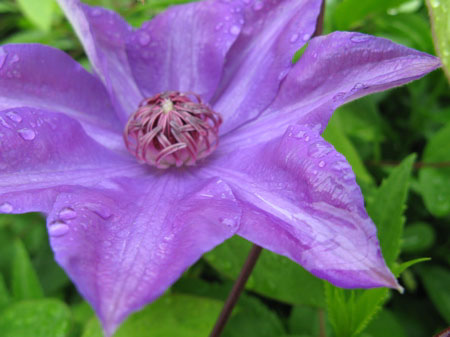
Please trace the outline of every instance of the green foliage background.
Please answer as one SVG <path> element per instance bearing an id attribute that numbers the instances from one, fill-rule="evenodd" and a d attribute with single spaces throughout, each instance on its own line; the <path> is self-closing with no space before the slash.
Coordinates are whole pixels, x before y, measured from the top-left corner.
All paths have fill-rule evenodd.
<path id="1" fill-rule="evenodd" d="M 414 337 L 431 336 L 450 324 L 450 253 L 449 236 L 450 214 L 450 94 L 448 83 L 443 71 L 439 70 L 408 86 L 371 96 L 344 106 L 335 113 L 324 135 L 351 162 L 364 194 L 368 211 L 377 226 L 384 257 L 405 288 L 404 295 L 385 289 L 359 290 L 342 290 L 312 276 L 296 264 L 283 257 L 264 250 L 224 333 L 223 337 L 325 337 Z M 37 213 L 19 216 L 0 215 L 0 337 L 100 337 L 102 332 L 92 311 L 53 259 L 43 219 Z M 199 337 L 208 335 L 251 246 L 248 241 L 235 237 L 208 253 L 195 265 L 161 298 L 127 320 L 117 332 L 116 337 L 172 336 Z M 423 0 L 328 0 L 326 10 L 325 33 L 337 30 L 354 30 L 388 38 L 413 48 L 434 54 L 438 51 L 445 65 L 450 66 L 450 0 L 431 0 L 426 5 Z M 79 43 L 54 0 L 0 0 L 0 44 L 37 42 L 63 49 L 89 69 L 89 64 Z M 169 6 L 186 0 L 148 0 L 144 3 L 131 0 L 86 0 L 90 4 L 108 7 L 119 12 L 135 27 Z M 432 36 L 430 14 L 432 19 L 435 45 Z"/>

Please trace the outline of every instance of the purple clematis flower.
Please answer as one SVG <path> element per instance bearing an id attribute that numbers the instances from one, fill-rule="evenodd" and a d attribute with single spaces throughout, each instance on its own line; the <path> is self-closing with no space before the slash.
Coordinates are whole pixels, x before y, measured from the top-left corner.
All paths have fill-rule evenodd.
<path id="1" fill-rule="evenodd" d="M 321 0 L 229 1 L 210 0 L 172 7 L 135 31 L 113 11 L 86 6 L 77 0 L 58 0 L 81 40 L 95 71 L 93 76 L 60 50 L 36 44 L 1 46 L 0 54 L 0 211 L 4 213 L 42 212 L 46 214 L 50 242 L 57 260 L 98 314 L 107 335 L 111 335 L 127 315 L 158 297 L 191 265 L 204 253 L 235 234 L 295 261 L 315 275 L 342 287 L 400 287 L 382 258 L 373 223 L 365 211 L 363 198 L 347 160 L 320 136 L 333 112 L 339 106 L 362 96 L 403 84 L 420 77 L 440 66 L 438 58 L 393 43 L 387 40 L 357 33 L 339 32 L 311 39 L 300 61 L 293 66 L 292 55 L 312 37 L 320 10 Z"/>

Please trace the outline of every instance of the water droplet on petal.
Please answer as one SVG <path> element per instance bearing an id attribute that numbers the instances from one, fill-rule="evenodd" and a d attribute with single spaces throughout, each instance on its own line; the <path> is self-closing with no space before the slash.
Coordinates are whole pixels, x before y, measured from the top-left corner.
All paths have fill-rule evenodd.
<path id="1" fill-rule="evenodd" d="M 15 112 L 14 111 L 10 111 L 6 113 L 6 114 L 10 120 L 15 121 L 13 122 L 20 123 L 22 121 L 22 117 Z"/>
<path id="2" fill-rule="evenodd" d="M 305 142 L 307 142 L 311 139 L 310 138 L 308 135 L 304 138 Z"/>
<path id="3" fill-rule="evenodd" d="M 354 34 L 350 39 L 352 42 L 356 43 L 360 43 L 368 41 L 371 37 L 367 35 L 358 34 Z"/>
<path id="4" fill-rule="evenodd" d="M 302 38 L 304 42 L 305 41 L 306 41 L 310 38 L 310 34 L 304 34 Z"/>
<path id="5" fill-rule="evenodd" d="M 325 160 L 324 162 L 323 160 L 319 162 L 318 166 L 322 168 L 325 166 Z"/>
<path id="6" fill-rule="evenodd" d="M 16 54 L 14 54 L 11 60 L 11 64 L 14 63 L 18 62 L 20 59 L 20 57 Z"/>
<path id="7" fill-rule="evenodd" d="M 297 41 L 299 37 L 299 35 L 297 34 L 293 34 L 290 39 L 290 42 L 293 43 Z"/>
<path id="8" fill-rule="evenodd" d="M 0 212 L 5 213 L 11 213 L 13 211 L 13 207 L 10 203 L 6 202 L 5 202 L 1 204 L 0 205 Z"/>
<path id="9" fill-rule="evenodd" d="M 235 224 L 235 220 L 228 218 L 224 218 L 226 219 L 222 219 L 221 223 L 224 225 L 226 225 L 228 227 L 233 227 Z"/>
<path id="10" fill-rule="evenodd" d="M 26 128 L 22 129 L 17 130 L 17 131 L 21 137 L 25 140 L 32 140 L 34 139 L 36 135 L 34 131 L 30 129 Z"/>
<path id="11" fill-rule="evenodd" d="M 141 46 L 145 46 L 149 43 L 151 38 L 150 37 L 146 32 L 141 32 L 139 35 L 139 44 L 140 42 Z"/>
<path id="12" fill-rule="evenodd" d="M 11 129 L 11 127 L 0 115 L 0 124 L 4 127 L 10 129 Z"/>
<path id="13" fill-rule="evenodd" d="M 69 226 L 63 222 L 61 221 L 55 221 L 50 224 L 48 229 L 49 233 L 50 236 L 57 237 L 63 236 L 69 232 Z"/>
<path id="14" fill-rule="evenodd" d="M 332 100 L 335 102 L 341 101 L 345 96 L 347 94 L 344 92 L 341 92 L 337 93 L 337 94 L 333 96 Z"/>
<path id="15" fill-rule="evenodd" d="M 100 205 L 99 205 L 95 207 L 89 207 L 92 211 L 93 212 L 101 218 L 105 220 L 108 220 L 112 215 L 111 211 L 107 208 Z"/>
<path id="16" fill-rule="evenodd" d="M 362 83 L 356 83 L 353 88 L 352 90 L 354 91 L 362 89 L 366 89 L 370 86 L 368 86 Z"/>
<path id="17" fill-rule="evenodd" d="M 263 5 L 262 1 L 258 1 L 254 4 L 253 9 L 256 11 L 258 11 L 262 9 L 264 5 Z"/>
<path id="18" fill-rule="evenodd" d="M 101 10 L 99 8 L 95 8 L 91 11 L 91 15 L 94 16 L 100 16 L 101 14 Z"/>
<path id="19" fill-rule="evenodd" d="M 240 28 L 238 26 L 234 25 L 230 28 L 230 33 L 234 35 L 238 35 L 240 31 Z"/>
<path id="20" fill-rule="evenodd" d="M 69 220 L 73 219 L 77 217 L 77 214 L 72 208 L 68 207 L 64 207 L 59 213 L 59 217 L 63 220 Z"/>

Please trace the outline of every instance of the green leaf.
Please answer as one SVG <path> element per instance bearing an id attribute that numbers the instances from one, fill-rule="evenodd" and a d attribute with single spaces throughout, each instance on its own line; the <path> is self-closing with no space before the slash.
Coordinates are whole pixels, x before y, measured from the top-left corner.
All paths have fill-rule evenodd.
<path id="1" fill-rule="evenodd" d="M 242 336 L 251 337 L 266 337 L 281 336 L 285 332 L 282 324 L 278 316 L 266 306 L 257 298 L 248 295 L 244 292 L 240 297 L 232 314 L 221 336 L 226 337 L 238 337 Z M 217 283 L 208 282 L 192 277 L 183 277 L 170 289 L 175 293 L 183 293 L 203 297 L 209 297 L 225 301 L 229 294 L 233 285 L 232 281 Z"/>
<path id="2" fill-rule="evenodd" d="M 423 257 L 425 258 L 419 258 L 415 259 L 402 263 L 399 265 L 393 267 L 393 272 L 397 277 L 404 271 L 410 267 L 414 265 L 422 262 L 426 262 L 431 260 L 431 258 Z"/>
<path id="3" fill-rule="evenodd" d="M 397 167 L 392 171 L 388 178 L 384 180 L 382 184 L 375 194 L 373 201 L 368 205 L 367 210 L 370 216 L 376 225 L 384 259 L 390 267 L 399 254 L 404 221 L 405 221 L 403 214 L 405 208 L 413 164 L 415 159 L 415 154 L 409 156 Z"/>
<path id="4" fill-rule="evenodd" d="M 426 223 L 418 222 L 407 226 L 404 231 L 402 242 L 402 252 L 413 253 L 420 252 L 426 250 L 432 246 L 435 240 L 435 233 L 433 227 Z"/>
<path id="5" fill-rule="evenodd" d="M 269 309 L 257 299 L 248 296 L 244 296 L 239 300 L 238 304 L 224 330 L 221 336 L 226 337 L 239 337 L 243 336 L 250 337 L 270 337 L 283 335 L 285 331 L 281 322 L 277 315 Z"/>
<path id="6" fill-rule="evenodd" d="M 442 217 L 450 214 L 450 190 L 450 167 L 423 167 L 419 173 L 419 182 L 425 204 L 428 210 L 435 216 Z M 447 123 L 447 125 L 437 132 L 429 141 L 424 151 L 423 161 L 427 163 L 437 163 L 450 162 L 450 152 L 448 149 L 448 144 L 450 144 L 450 123 Z"/>
<path id="7" fill-rule="evenodd" d="M 54 0 L 38 0 L 40 1 L 32 0 L 17 0 L 20 9 L 25 17 L 26 17 L 36 26 L 41 29 L 45 31 L 49 31 L 51 26 L 53 13 L 56 5 Z"/>
<path id="8" fill-rule="evenodd" d="M 387 38 L 397 43 L 429 53 L 433 53 L 434 51 L 432 36 L 429 27 L 429 21 L 420 13 L 408 13 L 410 14 L 388 15 L 379 15 L 374 18 L 373 23 L 376 27 L 375 31 L 378 36 Z"/>
<path id="9" fill-rule="evenodd" d="M 397 167 L 391 173 L 374 194 L 372 200 L 367 207 L 369 214 L 376 224 L 382 251 L 388 265 L 392 265 L 399 253 L 404 220 L 403 213 L 405 206 L 410 178 L 415 155 L 410 155 Z M 388 297 L 389 291 L 385 288 L 362 290 L 346 290 L 335 287 L 326 282 L 325 293 L 326 293 L 328 316 L 337 337 L 352 337 L 362 332 L 378 311 Z"/>
<path id="10" fill-rule="evenodd" d="M 70 321 L 70 312 L 64 303 L 53 299 L 43 299 L 41 300 L 30 300 L 16 303 L 9 306 L 0 313 L 0 331 L 2 337 L 26 337 L 30 336 L 37 337 L 61 337 L 65 336 L 69 329 Z"/>
<path id="11" fill-rule="evenodd" d="M 363 0 L 365 1 L 357 0 L 344 0 L 336 7 L 333 18 L 338 30 L 343 30 L 351 28 L 361 23 L 368 15 L 384 12 L 391 8 L 396 7 L 409 0 Z"/>
<path id="12" fill-rule="evenodd" d="M 329 319 L 335 333 L 336 337 L 354 337 L 362 331 L 380 309 L 385 301 L 388 297 L 389 291 L 385 288 L 381 288 L 365 290 L 347 290 L 336 287 L 325 281 L 325 292 L 327 300 L 327 309 Z"/>
<path id="13" fill-rule="evenodd" d="M 222 302 L 210 299 L 184 295 L 166 295 L 146 307 L 141 311 L 130 316 L 120 327 L 113 337 L 165 337 L 169 336 L 186 337 L 197 337 L 208 336 L 213 327 L 223 305 Z M 88 323 L 82 337 L 102 337 L 102 333 L 100 325 L 96 317 Z"/>
<path id="14" fill-rule="evenodd" d="M 43 291 L 32 265 L 27 252 L 22 242 L 17 239 L 14 243 L 14 255 L 12 261 L 12 280 L 11 280 L 13 296 L 15 300 L 42 298 L 43 296 Z"/>
<path id="15" fill-rule="evenodd" d="M 254 291 L 260 294 L 283 302 L 295 304 L 305 304 L 320 307 L 324 307 L 323 288 L 322 282 L 297 264 L 285 257 L 273 253 L 267 250 L 263 250 L 253 271 L 246 285 L 247 289 Z M 217 270 L 224 275 L 232 279 L 236 279 L 245 261 L 252 244 L 238 236 L 234 236 L 204 256 L 207 261 Z"/>
<path id="16" fill-rule="evenodd" d="M 323 135 L 325 139 L 333 145 L 337 151 L 344 155 L 350 164 L 357 178 L 367 184 L 373 184 L 373 178 L 367 170 L 355 148 L 344 132 L 341 123 L 340 118 L 339 111 L 333 115 Z"/>
<path id="17" fill-rule="evenodd" d="M 379 313 L 374 319 L 367 327 L 367 328 L 361 336 L 362 337 L 379 337 L 386 336 L 386 332 L 389 332 L 389 336 L 401 337 L 405 337 L 407 336 L 402 325 L 401 325 L 394 314 L 390 311 L 385 309 L 379 312 Z"/>
<path id="18" fill-rule="evenodd" d="M 298 306 L 294 306 L 289 317 L 289 327 L 291 332 L 301 335 L 306 335 L 317 336 L 321 335 L 321 324 L 325 325 L 326 334 L 328 337 L 331 333 L 330 326 L 326 324 L 327 320 L 326 315 L 323 309 L 314 308 L 306 306 L 296 305 Z"/>
<path id="19" fill-rule="evenodd" d="M 419 272 L 424 284 L 426 290 L 431 300 L 444 319 L 446 320 L 447 324 L 450 324 L 450 271 L 446 269 L 442 268 L 438 266 L 429 266 L 425 268 L 421 268 Z"/>
<path id="20" fill-rule="evenodd" d="M 448 78 L 450 81 L 450 2 L 445 0 L 427 0 L 427 3 L 430 15 L 433 31 L 435 45 L 439 55 L 444 65 L 445 70 Z"/>

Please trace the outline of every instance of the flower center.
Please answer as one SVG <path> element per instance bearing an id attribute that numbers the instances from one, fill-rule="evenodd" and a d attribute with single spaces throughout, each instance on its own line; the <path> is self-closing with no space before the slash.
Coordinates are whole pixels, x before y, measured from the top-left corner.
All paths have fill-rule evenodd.
<path id="1" fill-rule="evenodd" d="M 132 114 L 126 126 L 123 134 L 126 147 L 140 162 L 163 169 L 173 166 L 193 165 L 199 160 L 206 157 L 214 151 L 218 144 L 218 130 L 222 120 L 219 114 L 212 110 L 208 105 L 204 104 L 199 96 L 194 94 L 171 91 L 158 94 L 141 102 L 136 112 Z"/>

